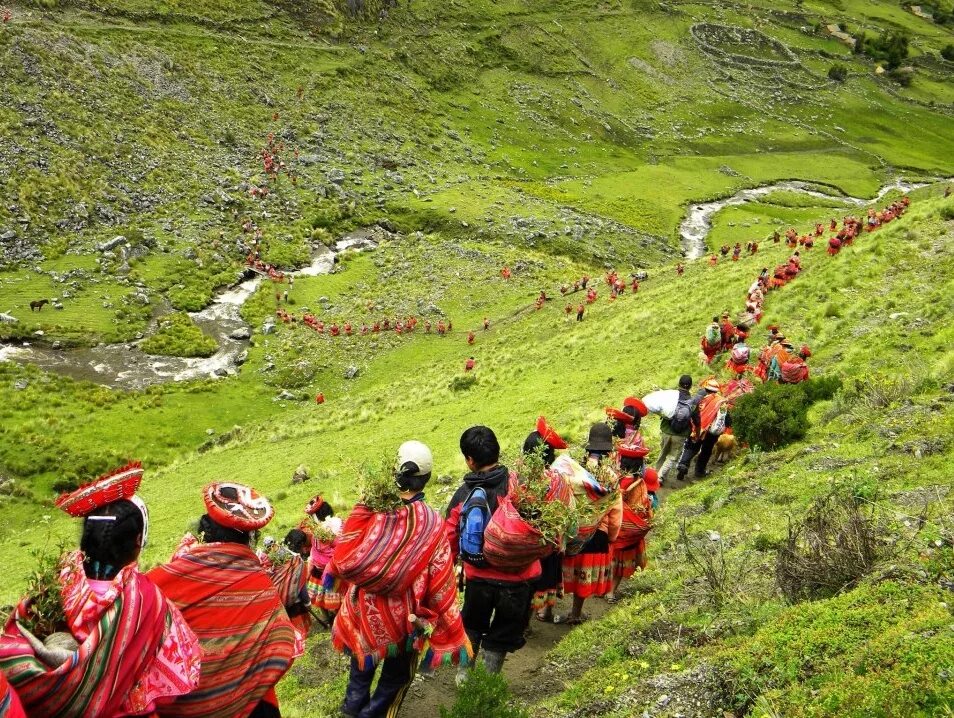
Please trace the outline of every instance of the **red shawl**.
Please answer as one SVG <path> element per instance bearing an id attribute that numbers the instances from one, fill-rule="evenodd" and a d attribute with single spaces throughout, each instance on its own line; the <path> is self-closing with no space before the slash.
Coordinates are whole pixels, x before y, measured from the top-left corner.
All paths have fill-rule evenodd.
<path id="1" fill-rule="evenodd" d="M 170 562 L 149 572 L 149 576 L 171 601 L 177 605 L 198 638 L 203 651 L 199 688 L 159 711 L 162 716 L 202 716 L 206 718 L 246 718 L 263 699 L 276 705 L 273 687 L 291 666 L 297 646 L 296 635 L 272 583 L 255 554 L 249 547 L 233 543 L 194 544 L 178 551 Z"/>
<path id="2" fill-rule="evenodd" d="M 0 639 L 0 667 L 15 687 L 26 709 L 36 716 L 95 716 L 102 718 L 151 713 L 158 702 L 188 693 L 198 684 L 200 652 L 196 638 L 179 613 L 148 578 L 139 573 L 134 563 L 124 567 L 103 596 L 92 590 L 84 573 L 81 553 L 75 552 L 66 559 L 60 578 L 63 607 L 71 632 L 81 645 L 70 660 L 53 670 L 39 660 L 14 623 L 30 613 L 30 599 L 24 599 L 8 622 Z"/>
<path id="3" fill-rule="evenodd" d="M 388 656 L 409 650 L 424 653 L 424 660 L 434 666 L 446 663 L 467 663 L 472 655 L 470 643 L 464 630 L 458 605 L 451 551 L 445 536 L 441 516 L 420 500 L 389 514 L 374 514 L 360 504 L 347 520 L 333 559 L 325 573 L 341 578 L 340 565 L 348 566 L 353 583 L 342 598 L 341 609 L 333 625 L 332 642 L 336 649 L 354 656 L 362 666 L 368 667 Z M 426 630 L 408 623 L 410 613 L 426 623 Z M 371 590 L 380 585 L 394 587 L 386 593 Z M 381 533 L 385 525 L 393 533 Z"/>
<path id="4" fill-rule="evenodd" d="M 0 718 L 26 718 L 26 714 L 23 709 L 22 705 L 17 694 L 9 683 L 4 673 L 0 670 Z"/>
<path id="5" fill-rule="evenodd" d="M 443 534 L 438 528 L 442 525 L 439 515 L 419 500 L 395 511 L 377 514 L 362 504 L 356 505 L 346 521 L 337 542 L 333 556 L 325 572 L 373 593 L 392 594 L 405 591 L 425 568 Z"/>

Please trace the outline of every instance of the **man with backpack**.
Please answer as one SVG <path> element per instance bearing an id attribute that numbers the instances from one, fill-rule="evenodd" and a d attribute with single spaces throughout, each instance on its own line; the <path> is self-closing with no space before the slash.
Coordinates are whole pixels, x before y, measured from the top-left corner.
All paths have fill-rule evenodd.
<path id="1" fill-rule="evenodd" d="M 704 381 L 699 392 L 695 398 L 698 402 L 698 411 L 699 419 L 691 436 L 685 441 L 677 467 L 677 479 L 684 480 L 689 470 L 690 463 L 696 458 L 695 478 L 702 478 L 706 476 L 706 467 L 716 442 L 726 426 L 728 417 L 724 398 L 720 392 L 721 388 L 718 380 L 713 377 Z"/>
<path id="2" fill-rule="evenodd" d="M 659 477 L 660 483 L 664 483 L 669 473 L 680 457 L 687 439 L 700 424 L 697 404 L 700 398 L 691 396 L 692 378 L 688 375 L 682 375 L 679 380 L 678 387 L 679 396 L 676 407 L 671 417 L 662 416 L 660 426 L 660 454 L 657 460 L 656 467 Z"/>
<path id="3" fill-rule="evenodd" d="M 524 632 L 528 626 L 533 582 L 541 573 L 540 561 L 536 560 L 518 572 L 497 570 L 488 564 L 483 554 L 483 532 L 497 506 L 497 501 L 510 492 L 510 478 L 508 468 L 499 464 L 500 446 L 494 432 L 486 426 L 475 426 L 465 430 L 460 439 L 460 448 L 469 470 L 450 502 L 446 513 L 445 528 L 452 552 L 461 559 L 466 583 L 462 612 L 464 626 L 473 647 L 474 655 L 483 647 L 485 668 L 492 673 L 500 673 L 507 653 L 519 650 L 525 643 Z M 467 669 L 458 670 L 458 684 L 467 679 Z"/>

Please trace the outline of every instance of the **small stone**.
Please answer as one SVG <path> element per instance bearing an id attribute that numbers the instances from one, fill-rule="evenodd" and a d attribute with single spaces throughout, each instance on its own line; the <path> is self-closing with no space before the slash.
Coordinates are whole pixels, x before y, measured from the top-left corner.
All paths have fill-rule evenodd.
<path id="1" fill-rule="evenodd" d="M 344 372 L 344 378 L 349 380 L 353 379 L 357 377 L 360 371 L 358 367 L 354 365 L 350 365 Z"/>
<path id="2" fill-rule="evenodd" d="M 29 385 L 28 380 L 24 379 L 20 379 L 15 382 L 14 387 L 17 390 L 25 390 Z"/>
<path id="3" fill-rule="evenodd" d="M 232 331 L 229 335 L 231 339 L 236 340 L 246 340 L 250 339 L 251 335 L 251 330 L 247 327 L 241 327 Z"/>

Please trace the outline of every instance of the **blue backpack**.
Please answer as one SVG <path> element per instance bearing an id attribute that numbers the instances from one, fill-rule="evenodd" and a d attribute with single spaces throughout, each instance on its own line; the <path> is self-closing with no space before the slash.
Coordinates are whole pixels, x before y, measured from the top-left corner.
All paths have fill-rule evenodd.
<path id="1" fill-rule="evenodd" d="M 483 487 L 475 487 L 463 503 L 460 513 L 458 526 L 459 534 L 459 552 L 462 560 L 476 567 L 484 568 L 489 565 L 484 555 L 484 532 L 491 519 L 491 514 L 487 492 Z"/>

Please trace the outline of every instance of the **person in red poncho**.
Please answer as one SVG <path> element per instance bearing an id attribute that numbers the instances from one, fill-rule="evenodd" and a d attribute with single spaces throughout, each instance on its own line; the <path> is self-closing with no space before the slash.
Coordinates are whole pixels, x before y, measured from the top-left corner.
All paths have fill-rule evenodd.
<path id="1" fill-rule="evenodd" d="M 623 499 L 623 512 L 620 531 L 612 546 L 612 591 L 605 596 L 607 603 L 617 603 L 620 583 L 647 566 L 646 549 L 646 536 L 651 528 L 652 504 L 650 493 L 659 490 L 658 478 L 654 468 L 644 466 L 644 458 L 649 450 L 640 438 L 622 445 L 618 449 L 618 465 L 621 476 L 620 487 Z"/>
<path id="2" fill-rule="evenodd" d="M 140 463 L 132 463 L 62 497 L 55 504 L 71 516 L 84 518 L 79 550 L 62 556 L 58 578 L 62 618 L 77 648 L 49 649 L 27 629 L 34 612 L 30 595 L 20 602 L 4 628 L 0 643 L 0 715 L 13 717 L 25 715 L 64 718 L 116 718 L 154 714 L 158 707 L 195 689 L 199 681 L 201 651 L 195 635 L 181 615 L 151 580 L 138 571 L 137 560 L 148 538 L 148 511 L 136 493 L 144 473 Z M 16 694 L 5 692 L 6 680 L 15 688 Z"/>
<path id="3" fill-rule="evenodd" d="M 340 714 L 357 718 L 377 718 L 396 716 L 419 662 L 428 670 L 447 663 L 467 665 L 473 653 L 458 609 L 451 548 L 445 536 L 441 516 L 424 502 L 424 489 L 431 476 L 433 461 L 429 448 L 419 441 L 407 441 L 399 447 L 395 479 L 403 506 L 389 513 L 375 513 L 359 502 L 345 523 L 342 534 L 326 573 L 350 584 L 331 634 L 334 648 L 351 656 L 350 676 Z M 373 694 L 371 688 L 379 662 L 382 670 Z"/>
<path id="4" fill-rule="evenodd" d="M 558 598 L 562 597 L 562 555 L 558 552 L 554 552 L 540 560 L 541 568 L 541 576 L 533 583 L 533 596 L 531 606 L 537 619 L 543 622 L 553 622 L 553 611 Z M 523 444 L 522 451 L 524 456 L 542 450 L 544 466 L 548 469 L 556 459 L 556 451 L 568 448 L 567 444 L 550 426 L 544 417 L 540 416 L 537 421 L 536 429 L 527 436 Z"/>
<path id="5" fill-rule="evenodd" d="M 231 481 L 208 485 L 203 492 L 206 512 L 198 521 L 200 540 L 190 534 L 186 536 L 169 562 L 153 569 L 147 575 L 179 609 L 198 638 L 203 650 L 199 687 L 159 710 L 159 715 L 212 718 L 271 718 L 280 715 L 274 687 L 303 649 L 301 639 L 289 619 L 271 580 L 251 547 L 251 532 L 262 529 L 272 518 L 274 511 L 268 500 L 249 487 Z"/>
<path id="6" fill-rule="evenodd" d="M 563 564 L 563 574 L 564 592 L 573 594 L 573 601 L 570 613 L 563 622 L 574 626 L 588 619 L 582 610 L 587 598 L 594 596 L 604 596 L 612 592 L 612 562 L 611 545 L 617 538 L 620 530 L 623 510 L 621 497 L 617 497 L 606 509 L 600 518 L 595 532 L 589 538 L 577 554 L 565 556 Z M 594 468 L 604 462 L 610 462 L 614 450 L 612 430 L 608 424 L 601 422 L 591 426 L 587 443 L 588 465 Z"/>

